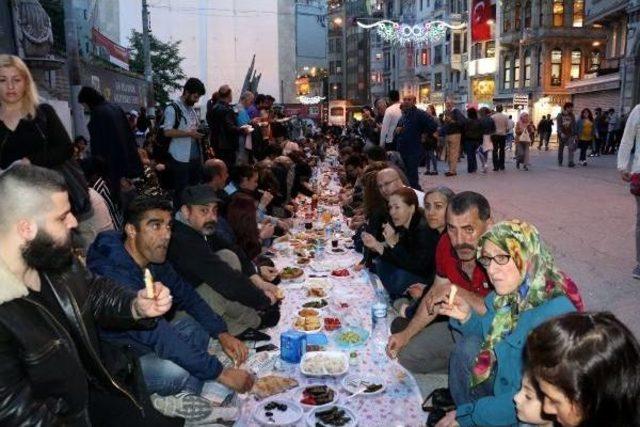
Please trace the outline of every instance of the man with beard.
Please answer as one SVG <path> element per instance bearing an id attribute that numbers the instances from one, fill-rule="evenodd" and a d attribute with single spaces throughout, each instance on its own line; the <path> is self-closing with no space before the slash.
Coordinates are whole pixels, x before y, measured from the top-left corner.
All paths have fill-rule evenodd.
<path id="1" fill-rule="evenodd" d="M 169 153 L 171 157 L 169 168 L 172 178 L 173 189 L 177 198 L 186 186 L 196 184 L 200 181 L 202 174 L 202 150 L 200 143 L 204 135 L 198 132 L 199 121 L 197 113 L 193 107 L 205 93 L 205 86 L 198 78 L 189 78 L 184 85 L 182 95 L 165 108 L 164 115 L 164 120 L 162 124 L 162 130 L 165 137 L 170 138 Z"/>
<path id="2" fill-rule="evenodd" d="M 129 347 L 140 356 L 140 365 L 149 391 L 160 396 L 151 396 L 155 407 L 167 415 L 199 420 L 222 418 L 233 418 L 237 413 L 231 408 L 212 408 L 210 402 L 200 397 L 205 381 L 216 381 L 236 391 L 245 392 L 251 388 L 253 380 L 248 371 L 232 368 L 224 368 L 216 356 L 208 352 L 210 337 L 218 340 L 225 353 L 238 365 L 246 361 L 248 350 L 243 343 L 228 333 L 226 324 L 173 268 L 166 259 L 172 228 L 172 207 L 169 201 L 159 197 L 139 196 L 130 203 L 125 217 L 124 236 L 116 232 L 102 232 L 88 250 L 87 263 L 91 271 L 113 279 L 135 291 L 144 288 L 145 269 L 149 270 L 154 279 L 168 287 L 174 297 L 174 307 L 190 315 L 178 319 L 168 316 L 161 318 L 154 330 L 147 331 L 127 330 L 118 332 L 101 330 L 101 338 L 109 342 Z"/>
<path id="3" fill-rule="evenodd" d="M 66 185 L 62 176 L 51 170 L 29 165 L 15 165 L 0 175 L 0 313 L 0 426 L 42 425 L 95 426 L 109 425 L 130 426 L 161 426 L 182 425 L 180 421 L 166 418 L 154 410 L 144 392 L 144 384 L 137 379 L 136 361 L 117 349 L 99 345 L 95 326 L 106 328 L 133 328 L 154 327 L 155 320 L 144 318 L 161 316 L 170 309 L 172 301 L 169 289 L 155 282 L 154 298 L 148 298 L 143 290 L 137 293 L 122 287 L 107 279 L 94 277 L 73 257 L 70 245 L 70 232 L 78 223 L 71 213 Z"/>
<path id="4" fill-rule="evenodd" d="M 173 226 L 171 241 L 168 254 L 169 260 L 186 280 L 195 286 L 197 291 L 212 309 L 224 319 L 231 333 L 236 335 L 248 328 L 260 328 L 274 326 L 279 318 L 279 308 L 275 306 L 277 287 L 260 279 L 252 262 L 242 251 L 215 235 L 217 225 L 219 200 L 213 188 L 206 184 L 186 188 L 182 197 L 182 205 L 176 216 L 176 221 Z"/>
<path id="5" fill-rule="evenodd" d="M 490 292 L 486 271 L 476 262 L 476 249 L 479 238 L 492 224 L 489 204 L 485 197 L 477 193 L 468 191 L 459 193 L 452 199 L 447 208 L 447 232 L 439 241 L 436 251 L 436 277 L 433 284 L 423 296 L 413 318 L 403 330 L 393 333 L 387 345 L 387 354 L 393 358 L 398 357 L 400 363 L 413 373 L 447 373 L 449 357 L 455 343 L 447 318 L 438 317 L 434 312 L 435 302 L 441 300 L 443 295 L 449 295 L 452 284 L 458 287 L 458 296 L 464 298 L 479 314 L 486 311 L 483 298 Z"/>
<path id="6" fill-rule="evenodd" d="M 214 107 L 207 114 L 206 119 L 211 131 L 211 137 L 217 157 L 223 160 L 227 165 L 230 168 L 236 164 L 236 155 L 238 148 L 240 135 L 246 135 L 250 133 L 250 129 L 246 127 L 241 129 L 237 124 L 237 112 L 231 104 L 233 98 L 231 88 L 227 85 L 220 86 L 218 101 Z"/>

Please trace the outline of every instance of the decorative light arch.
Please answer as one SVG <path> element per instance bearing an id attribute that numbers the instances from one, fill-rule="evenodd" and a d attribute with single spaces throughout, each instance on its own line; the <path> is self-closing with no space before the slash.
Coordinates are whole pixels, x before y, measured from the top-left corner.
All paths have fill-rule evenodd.
<path id="1" fill-rule="evenodd" d="M 357 23 L 359 27 L 367 29 L 376 28 L 378 35 L 386 42 L 403 46 L 410 44 L 420 45 L 432 43 L 436 43 L 444 39 L 447 29 L 457 30 L 466 28 L 466 24 L 454 25 L 439 20 L 420 23 L 414 25 L 397 23 L 389 20 L 382 20 L 371 24 L 365 24 L 358 21 Z"/>
<path id="2" fill-rule="evenodd" d="M 314 105 L 319 103 L 325 99 L 325 97 L 319 96 L 299 96 L 298 99 L 302 105 Z"/>

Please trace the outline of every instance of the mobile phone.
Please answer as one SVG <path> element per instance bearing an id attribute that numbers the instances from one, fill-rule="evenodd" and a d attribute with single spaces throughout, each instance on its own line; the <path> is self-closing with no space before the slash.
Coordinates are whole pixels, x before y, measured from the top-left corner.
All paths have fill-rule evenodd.
<path id="1" fill-rule="evenodd" d="M 267 351 L 277 350 L 279 347 L 271 343 L 264 345 L 255 348 L 256 353 Z"/>

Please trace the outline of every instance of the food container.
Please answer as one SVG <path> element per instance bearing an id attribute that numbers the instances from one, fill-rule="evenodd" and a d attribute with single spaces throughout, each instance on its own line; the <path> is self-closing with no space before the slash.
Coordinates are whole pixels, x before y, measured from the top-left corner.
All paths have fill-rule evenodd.
<path id="1" fill-rule="evenodd" d="M 301 360 L 306 351 L 307 338 L 305 333 L 292 330 L 290 330 L 281 334 L 280 343 L 281 353 L 281 359 L 290 363 L 300 363 Z"/>

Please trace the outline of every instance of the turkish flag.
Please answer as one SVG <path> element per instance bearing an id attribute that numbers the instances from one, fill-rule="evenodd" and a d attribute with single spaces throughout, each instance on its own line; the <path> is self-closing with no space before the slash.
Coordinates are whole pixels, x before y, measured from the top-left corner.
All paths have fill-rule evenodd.
<path id="1" fill-rule="evenodd" d="M 489 40 L 491 39 L 491 25 L 489 21 L 494 19 L 491 4 L 491 0 L 473 0 L 473 4 L 471 16 L 472 31 L 472 41 L 475 42 Z"/>

